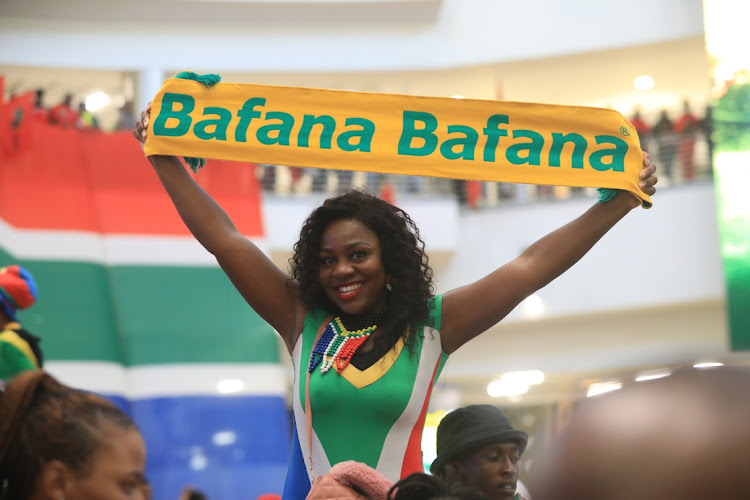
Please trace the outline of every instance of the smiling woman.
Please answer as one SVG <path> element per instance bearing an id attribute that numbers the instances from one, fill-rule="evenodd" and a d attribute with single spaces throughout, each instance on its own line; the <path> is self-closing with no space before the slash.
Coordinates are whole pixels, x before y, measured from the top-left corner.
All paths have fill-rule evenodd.
<path id="1" fill-rule="evenodd" d="M 79 500 L 112 499 L 146 499 L 146 483 L 144 475 L 146 452 L 140 433 L 130 418 L 112 403 L 100 396 L 64 386 L 42 370 L 25 372 L 15 377 L 0 396 L 0 481 L 2 485 L 0 500 L 56 500 L 66 498 Z"/>
<path id="2" fill-rule="evenodd" d="M 421 437 L 432 388 L 450 354 L 503 319 L 519 303 L 571 267 L 626 214 L 640 205 L 639 199 L 626 192 L 615 192 L 574 221 L 540 239 L 517 258 L 477 282 L 434 296 L 433 274 L 417 227 L 407 213 L 368 193 L 353 191 L 328 199 L 306 219 L 295 246 L 289 275 L 281 271 L 263 252 L 239 232 L 225 211 L 197 184 L 176 156 L 148 155 L 150 162 L 188 229 L 215 258 L 247 303 L 281 335 L 295 366 L 293 404 L 295 425 L 283 499 L 305 499 L 316 476 L 327 473 L 335 464 L 351 460 L 365 463 L 393 482 L 422 470 Z M 647 195 L 655 193 L 655 168 L 644 154 L 638 185 Z M 150 131 L 151 107 L 144 110 L 133 134 L 143 145 Z"/>

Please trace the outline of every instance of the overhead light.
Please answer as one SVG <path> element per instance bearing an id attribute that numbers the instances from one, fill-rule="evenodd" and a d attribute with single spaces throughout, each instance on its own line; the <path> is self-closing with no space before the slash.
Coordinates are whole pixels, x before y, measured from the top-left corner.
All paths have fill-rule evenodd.
<path id="1" fill-rule="evenodd" d="M 101 91 L 95 91 L 88 95 L 85 100 L 85 106 L 87 110 L 92 112 L 97 111 L 103 108 L 109 104 L 112 98 L 107 94 Z"/>
<path id="2" fill-rule="evenodd" d="M 504 373 L 499 380 L 509 383 L 520 383 L 528 385 L 535 385 L 540 384 L 544 381 L 545 377 L 543 372 L 539 370 L 529 370 L 525 371 L 516 371 Z"/>
<path id="3" fill-rule="evenodd" d="M 544 302 L 539 295 L 533 294 L 535 295 L 530 295 L 524 299 L 523 304 L 523 311 L 524 315 L 529 318 L 538 318 L 544 315 Z"/>
<path id="4" fill-rule="evenodd" d="M 636 89 L 641 90 L 648 90 L 654 87 L 655 82 L 653 78 L 649 75 L 642 75 L 637 77 L 634 81 L 634 85 Z"/>
<path id="5" fill-rule="evenodd" d="M 450 97 L 453 97 L 451 98 L 458 99 L 462 99 L 466 98 L 462 95 L 454 95 Z"/>
<path id="6" fill-rule="evenodd" d="M 635 382 L 641 382 L 646 381 L 653 380 L 666 377 L 672 374 L 667 370 L 662 370 L 658 371 L 643 372 L 635 378 Z"/>
<path id="7" fill-rule="evenodd" d="M 538 370 L 528 370 L 526 371 L 517 371 L 504 373 L 500 378 L 489 383 L 487 387 L 487 392 L 491 397 L 518 396 L 529 391 L 529 386 L 539 384 L 544 381 L 544 373 Z"/>
<path id="8" fill-rule="evenodd" d="M 694 368 L 698 369 L 702 369 L 718 367 L 724 366 L 724 364 L 720 362 L 701 362 L 693 365 Z"/>
<path id="9" fill-rule="evenodd" d="M 511 381 L 496 380 L 489 383 L 487 387 L 487 394 L 492 397 L 515 396 L 525 394 L 529 388 L 527 384 Z"/>
<path id="10" fill-rule="evenodd" d="M 591 384 L 588 388 L 587 397 L 590 397 L 618 390 L 622 388 L 622 383 L 618 382 L 602 382 Z"/>
<path id="11" fill-rule="evenodd" d="M 244 388 L 244 382 L 239 379 L 221 379 L 217 384 L 217 390 L 219 393 L 226 394 L 241 392 Z"/>
<path id="12" fill-rule="evenodd" d="M 193 447 L 191 450 L 191 457 L 189 461 L 189 466 L 193 471 L 199 471 L 205 469 L 208 465 L 208 460 L 203 451 L 200 447 Z"/>
<path id="13" fill-rule="evenodd" d="M 193 470 L 197 471 L 205 469 L 208 465 L 208 461 L 206 457 L 202 455 L 196 455 L 190 458 L 189 467 Z"/>
<path id="14" fill-rule="evenodd" d="M 214 434 L 212 438 L 214 445 L 219 446 L 227 446 L 235 443 L 237 438 L 236 432 L 230 431 L 219 431 Z"/>

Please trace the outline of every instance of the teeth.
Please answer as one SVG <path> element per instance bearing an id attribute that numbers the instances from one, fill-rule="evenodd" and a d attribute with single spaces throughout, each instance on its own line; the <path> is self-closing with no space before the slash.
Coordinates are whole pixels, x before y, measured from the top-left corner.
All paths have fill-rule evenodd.
<path id="1" fill-rule="evenodd" d="M 338 288 L 339 292 L 342 293 L 348 293 L 353 291 L 356 290 L 362 286 L 362 285 L 363 284 L 359 283 L 357 284 L 349 285 L 341 287 Z"/>

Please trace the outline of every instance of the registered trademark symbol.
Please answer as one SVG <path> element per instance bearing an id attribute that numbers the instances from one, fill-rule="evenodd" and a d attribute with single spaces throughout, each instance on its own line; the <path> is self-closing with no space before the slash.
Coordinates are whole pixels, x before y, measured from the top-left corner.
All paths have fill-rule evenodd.
<path id="1" fill-rule="evenodd" d="M 630 134 L 630 133 L 627 127 L 623 126 L 620 129 L 620 131 L 621 135 L 625 136 L 629 136 Z"/>

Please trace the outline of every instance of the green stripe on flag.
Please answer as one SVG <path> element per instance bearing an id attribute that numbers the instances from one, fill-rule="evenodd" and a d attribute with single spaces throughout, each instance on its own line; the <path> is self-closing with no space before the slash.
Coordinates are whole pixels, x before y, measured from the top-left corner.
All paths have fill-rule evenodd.
<path id="1" fill-rule="evenodd" d="M 33 260 L 16 259 L 0 248 L 0 263 L 17 263 L 27 268 L 34 276 L 39 288 L 38 301 L 31 309 L 19 312 L 19 319 L 28 330 L 42 338 L 41 346 L 46 360 L 106 361 L 131 365 L 175 363 L 279 363 L 278 341 L 272 328 L 247 305 L 219 267 L 106 266 L 84 262 Z"/>
<path id="2" fill-rule="evenodd" d="M 272 328 L 250 308 L 219 267 L 159 267 L 125 266 L 110 268 L 112 288 L 117 306 L 118 323 L 130 365 L 203 362 L 250 363 L 256 362 L 275 363 L 279 361 L 278 341 Z"/>
<path id="3" fill-rule="evenodd" d="M 39 290 L 37 303 L 31 308 L 18 314 L 20 320 L 25 328 L 42 338 L 41 346 L 45 359 L 72 360 L 88 360 L 121 362 L 120 350 L 117 337 L 106 269 L 100 265 L 82 262 L 31 261 L 16 259 L 0 248 L 1 263 L 17 263 L 27 268 L 33 275 Z"/>

